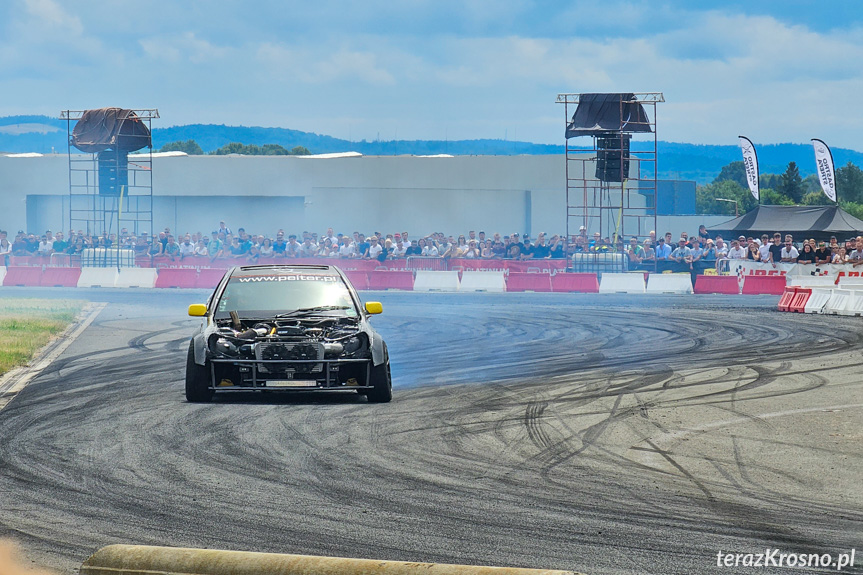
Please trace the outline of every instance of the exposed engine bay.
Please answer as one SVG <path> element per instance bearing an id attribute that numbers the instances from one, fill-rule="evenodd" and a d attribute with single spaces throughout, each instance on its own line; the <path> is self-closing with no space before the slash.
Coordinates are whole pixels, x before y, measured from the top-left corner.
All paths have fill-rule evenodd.
<path id="1" fill-rule="evenodd" d="M 327 360 L 370 360 L 371 356 L 368 335 L 359 328 L 359 319 L 355 317 L 323 317 L 276 319 L 269 321 L 241 320 L 234 313 L 230 320 L 216 320 L 216 330 L 208 336 L 207 347 L 222 374 L 216 377 L 217 385 L 251 385 L 269 380 L 319 380 L 327 385 L 363 385 L 367 378 L 366 369 L 368 362 L 340 365 Z M 245 360 L 251 363 L 224 364 L 219 359 Z"/>

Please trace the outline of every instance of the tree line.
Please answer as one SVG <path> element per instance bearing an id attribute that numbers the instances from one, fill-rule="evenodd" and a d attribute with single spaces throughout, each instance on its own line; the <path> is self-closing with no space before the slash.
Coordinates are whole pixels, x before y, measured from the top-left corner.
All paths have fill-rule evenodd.
<path id="1" fill-rule="evenodd" d="M 735 161 L 723 167 L 719 174 L 710 184 L 699 186 L 696 191 L 696 211 L 700 214 L 725 214 L 734 215 L 734 204 L 716 200 L 721 199 L 737 200 L 739 213 L 742 214 L 756 207 L 758 203 L 749 191 L 743 161 Z M 761 204 L 770 205 L 834 205 L 823 192 L 815 174 L 802 178 L 795 162 L 790 162 L 783 174 L 761 174 L 759 178 Z M 837 199 L 841 208 L 858 218 L 863 219 L 863 170 L 849 161 L 845 166 L 838 168 L 835 174 Z"/>
<path id="2" fill-rule="evenodd" d="M 296 146 L 289 150 L 278 144 L 267 144 L 260 146 L 254 144 L 248 145 L 240 143 L 234 142 L 225 145 L 208 153 L 211 155 L 226 155 L 231 154 L 254 155 L 311 155 L 311 153 L 305 146 Z M 159 149 L 159 152 L 179 151 L 192 155 L 203 155 L 205 154 L 201 146 L 193 139 L 183 141 L 177 141 L 166 144 Z"/>

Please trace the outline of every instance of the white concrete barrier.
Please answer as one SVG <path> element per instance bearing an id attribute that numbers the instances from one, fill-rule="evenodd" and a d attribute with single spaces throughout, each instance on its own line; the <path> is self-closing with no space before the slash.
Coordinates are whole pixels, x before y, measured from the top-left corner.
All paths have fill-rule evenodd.
<path id="1" fill-rule="evenodd" d="M 835 288 L 835 278 L 831 277 L 807 276 L 787 276 L 787 286 L 794 287 L 812 288 L 817 287 Z"/>
<path id="2" fill-rule="evenodd" d="M 81 275 L 78 280 L 77 287 L 114 287 L 117 280 L 117 272 L 116 268 L 107 268 L 83 267 Z"/>
<path id="3" fill-rule="evenodd" d="M 479 575 L 577 575 L 570 571 L 501 567 L 477 566 L 346 558 L 200 549 L 157 547 L 129 545 L 110 545 L 99 550 L 84 562 L 79 571 L 80 575 L 171 575 L 175 574 L 194 575 Z"/>
<path id="4" fill-rule="evenodd" d="M 812 292 L 804 308 L 804 313 L 823 313 L 826 305 L 830 299 L 833 290 L 828 288 L 812 288 Z"/>
<path id="5" fill-rule="evenodd" d="M 645 288 L 644 275 L 641 271 L 637 273 L 603 273 L 600 284 L 599 293 L 645 293 Z"/>
<path id="6" fill-rule="evenodd" d="M 658 273 L 649 275 L 645 293 L 652 293 L 693 294 L 692 279 L 691 275 L 687 273 L 681 274 L 667 274 Z"/>
<path id="7" fill-rule="evenodd" d="M 845 311 L 848 305 L 851 293 L 851 290 L 833 289 L 830 298 L 824 308 L 823 313 L 826 314 L 839 314 Z"/>
<path id="8" fill-rule="evenodd" d="M 856 316 L 863 315 L 863 284 L 857 284 L 858 289 L 849 290 L 848 300 L 845 309 L 837 311 L 839 315 Z"/>
<path id="9" fill-rule="evenodd" d="M 156 282 L 158 269 L 152 268 L 121 268 L 117 275 L 114 287 L 131 288 L 135 287 L 148 288 L 153 288 Z"/>
<path id="10" fill-rule="evenodd" d="M 5 266 L 0 266 L 0 285 L 1 287 L 7 271 Z"/>
<path id="11" fill-rule="evenodd" d="M 841 289 L 863 289 L 863 277 L 855 277 L 843 276 L 839 278 L 837 287 Z"/>
<path id="12" fill-rule="evenodd" d="M 472 292 L 476 291 L 501 293 L 506 291 L 506 282 L 503 270 L 496 271 L 464 271 L 460 283 L 460 291 L 465 291 Z"/>
<path id="13" fill-rule="evenodd" d="M 413 291 L 431 291 L 452 292 L 459 291 L 460 283 L 458 275 L 458 271 L 439 271 L 417 270 L 415 275 Z"/>

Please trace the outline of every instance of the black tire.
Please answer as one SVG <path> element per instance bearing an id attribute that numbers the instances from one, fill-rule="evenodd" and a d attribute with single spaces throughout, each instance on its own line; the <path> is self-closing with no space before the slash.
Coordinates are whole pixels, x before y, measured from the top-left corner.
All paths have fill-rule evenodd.
<path id="1" fill-rule="evenodd" d="M 377 366 L 372 366 L 370 376 L 370 382 L 374 389 L 367 390 L 366 394 L 368 401 L 374 403 L 383 403 L 390 402 L 392 398 L 392 387 L 390 365 L 387 348 L 384 347 L 385 362 Z"/>
<path id="2" fill-rule="evenodd" d="M 208 402 L 212 400 L 213 393 L 209 386 L 209 379 L 210 375 L 207 366 L 201 366 L 195 363 L 194 348 L 194 342 L 190 342 L 187 360 L 185 382 L 185 395 L 188 402 Z"/>

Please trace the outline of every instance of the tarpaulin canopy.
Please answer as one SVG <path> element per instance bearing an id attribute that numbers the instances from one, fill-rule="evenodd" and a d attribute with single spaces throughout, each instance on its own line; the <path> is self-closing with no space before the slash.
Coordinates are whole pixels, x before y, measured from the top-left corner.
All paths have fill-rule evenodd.
<path id="1" fill-rule="evenodd" d="M 579 102 L 571 121 L 567 126 L 565 137 L 570 138 L 579 136 L 594 135 L 610 132 L 652 132 L 646 112 L 640 102 L 636 101 L 634 93 L 603 93 L 601 94 L 580 94 Z"/>
<path id="2" fill-rule="evenodd" d="M 73 131 L 71 141 L 72 145 L 83 152 L 96 153 L 109 149 L 117 151 L 130 152 L 150 146 L 151 140 L 150 130 L 135 114 L 132 110 L 116 108 L 103 108 L 84 111 L 81 118 L 76 124 Z"/>
<path id="3" fill-rule="evenodd" d="M 720 234 L 735 238 L 740 235 L 756 237 L 766 233 L 772 237 L 773 233 L 792 234 L 796 239 L 811 238 L 826 241 L 831 236 L 835 236 L 840 240 L 847 239 L 863 232 L 863 221 L 847 213 L 838 206 L 783 206 L 761 205 L 742 216 L 711 227 L 709 231 L 711 235 Z"/>

